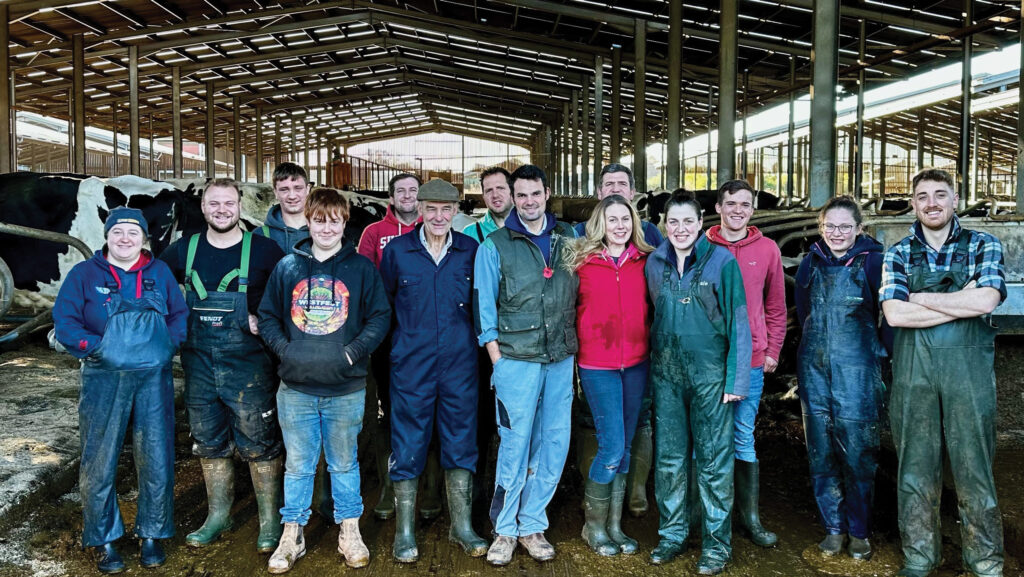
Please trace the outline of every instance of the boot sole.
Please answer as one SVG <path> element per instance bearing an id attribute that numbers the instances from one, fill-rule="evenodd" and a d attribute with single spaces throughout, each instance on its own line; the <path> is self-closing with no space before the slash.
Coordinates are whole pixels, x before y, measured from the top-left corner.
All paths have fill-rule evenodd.
<path id="1" fill-rule="evenodd" d="M 387 511 L 382 511 L 374 510 L 373 514 L 376 519 L 381 520 L 388 520 L 394 517 L 395 514 L 393 510 Z"/>
<path id="2" fill-rule="evenodd" d="M 488 545 L 484 544 L 474 549 L 467 546 L 460 540 L 449 534 L 448 538 L 449 542 L 455 543 L 468 555 L 473 558 L 481 557 L 486 555 L 488 550 Z"/>

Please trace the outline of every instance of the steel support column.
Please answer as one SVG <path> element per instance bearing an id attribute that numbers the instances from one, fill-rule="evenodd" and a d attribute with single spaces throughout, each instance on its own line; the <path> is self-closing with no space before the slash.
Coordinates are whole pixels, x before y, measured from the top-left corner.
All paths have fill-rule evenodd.
<path id="1" fill-rule="evenodd" d="M 633 170 L 636 188 L 637 192 L 646 192 L 647 188 L 646 183 L 647 178 L 646 169 L 646 46 L 646 21 L 642 19 L 635 19 L 635 42 L 634 109 L 633 154 Z"/>
<path id="2" fill-rule="evenodd" d="M 680 153 L 679 149 L 681 125 L 680 119 L 681 97 L 682 49 L 683 24 L 682 19 L 682 0 L 670 0 L 668 43 L 668 97 L 666 114 L 667 122 L 667 135 L 666 188 L 673 191 L 680 186 L 679 176 L 680 172 Z"/>
<path id="3" fill-rule="evenodd" d="M 714 99 L 714 87 L 709 86 L 708 91 L 708 97 L 706 121 L 707 129 L 706 133 L 707 139 L 706 164 L 706 188 L 710 188 L 714 186 L 712 183 L 712 120 L 713 116 L 712 111 Z"/>
<path id="4" fill-rule="evenodd" d="M 866 68 L 861 68 L 858 73 L 857 90 L 856 122 L 854 150 L 854 183 L 853 190 L 855 198 L 861 199 L 863 195 L 863 156 L 864 134 L 864 115 L 865 105 L 864 98 L 866 78 Z M 866 21 L 862 19 L 859 26 L 860 30 L 858 62 L 862 64 L 865 60 L 866 40 Z"/>
<path id="5" fill-rule="evenodd" d="M 879 198 L 884 198 L 886 191 L 887 153 L 887 119 L 883 118 L 881 121 L 881 132 L 879 142 L 880 151 L 879 166 Z"/>
<path id="6" fill-rule="evenodd" d="M 924 166 L 925 130 L 926 126 L 925 117 L 925 109 L 918 110 L 918 129 L 916 137 L 916 170 L 919 171 L 923 170 Z"/>
<path id="7" fill-rule="evenodd" d="M 717 187 L 735 177 L 735 140 L 737 61 L 738 56 L 737 37 L 737 0 L 722 0 L 720 16 L 719 75 L 718 124 L 717 177 Z"/>
<path id="8" fill-rule="evenodd" d="M 561 176 L 562 180 L 562 187 L 561 194 L 567 197 L 570 193 L 571 187 L 571 169 L 570 165 L 571 159 L 571 154 L 570 133 L 571 129 L 570 116 L 570 106 L 569 102 L 563 102 L 562 119 L 563 123 L 562 132 L 562 142 L 561 159 L 563 168 Z"/>
<path id="9" fill-rule="evenodd" d="M 12 137 L 12 130 L 14 126 L 12 119 L 12 100 L 10 96 L 12 87 L 9 51 L 10 38 L 9 31 L 9 4 L 1 4 L 0 9 L 0 174 L 11 172 L 14 165 L 12 161 L 13 156 L 12 152 L 16 145 L 16 141 Z"/>
<path id="10" fill-rule="evenodd" d="M 275 167 L 281 163 L 281 159 L 282 149 L 281 145 L 282 141 L 280 116 L 274 116 L 274 158 L 273 160 Z"/>
<path id="11" fill-rule="evenodd" d="M 578 167 L 579 161 L 579 90 L 573 90 L 571 94 L 571 118 L 570 133 L 571 155 L 570 169 L 571 177 L 571 186 L 569 194 L 572 196 L 580 196 Z"/>
<path id="12" fill-rule="evenodd" d="M 741 139 L 740 164 L 740 173 L 742 178 L 750 182 L 749 167 L 749 161 L 747 148 L 748 142 L 748 132 L 747 121 L 748 109 L 745 103 L 742 110 Z M 749 71 L 745 69 L 743 73 L 742 91 L 744 104 L 748 97 Z"/>
<path id="13" fill-rule="evenodd" d="M 579 192 L 580 196 L 590 196 L 590 159 L 590 83 L 588 78 L 584 77 L 583 83 L 582 98 L 582 116 L 580 125 L 581 135 L 581 167 L 580 188 Z"/>
<path id="14" fill-rule="evenodd" d="M 791 89 L 789 95 L 789 100 L 787 138 L 787 166 L 786 170 L 787 178 L 786 190 L 787 206 L 791 205 L 793 200 L 795 189 L 795 184 L 794 180 L 795 174 L 795 105 L 796 91 Z M 790 81 L 791 87 L 795 87 L 796 83 L 795 62 L 795 56 L 790 56 Z M 863 128 L 861 123 L 860 129 L 862 138 Z M 860 114 L 861 120 L 864 116 Z"/>
<path id="15" fill-rule="evenodd" d="M 263 122 L 262 105 L 257 105 L 255 114 L 256 144 L 255 142 L 256 150 L 255 158 L 256 166 L 256 183 L 263 183 L 265 179 L 264 153 L 263 149 L 264 145 Z"/>
<path id="16" fill-rule="evenodd" d="M 612 56 L 612 88 L 610 118 L 610 146 L 609 157 L 611 163 L 619 163 L 621 156 L 621 91 L 622 49 L 620 45 L 613 45 L 611 50 Z"/>
<path id="17" fill-rule="evenodd" d="M 960 134 L 957 165 L 961 180 L 961 186 L 959 194 L 959 208 L 965 208 L 971 188 L 970 174 L 971 156 L 971 121 L 970 110 L 972 97 L 971 90 L 972 69 L 971 62 L 973 54 L 973 35 L 968 35 L 963 38 L 962 58 Z M 964 28 L 973 25 L 974 0 L 964 0 Z"/>
<path id="18" fill-rule="evenodd" d="M 242 165 L 242 157 L 243 153 L 242 146 L 241 121 L 240 112 L 241 104 L 239 96 L 234 96 L 232 104 L 232 124 L 233 138 L 234 178 L 237 182 L 242 182 L 245 180 Z"/>
<path id="19" fill-rule="evenodd" d="M 811 150 L 810 171 L 810 208 L 819 208 L 835 195 L 836 181 L 835 171 L 836 159 L 836 102 L 835 97 L 838 60 L 839 0 L 815 0 L 813 16 L 812 85 L 812 95 L 810 122 Z"/>
<path id="20" fill-rule="evenodd" d="M 1024 215 L 1024 98 L 1018 98 L 1017 115 L 1018 119 L 1017 130 L 1017 155 L 1015 177 L 1015 198 L 1016 202 L 1015 213 Z M 1024 64 L 1024 2 L 1022 2 L 1021 19 L 1018 26 L 1020 33 L 1020 61 Z M 1024 86 L 1024 66 L 1021 66 L 1019 71 L 1018 86 Z"/>
<path id="21" fill-rule="evenodd" d="M 206 116 L 205 139 L 206 169 L 206 178 L 216 178 L 215 149 L 215 136 L 214 85 L 212 81 L 206 82 Z"/>
<path id="22" fill-rule="evenodd" d="M 111 106 L 112 112 L 112 118 L 113 132 L 112 136 L 113 152 L 110 176 L 112 177 L 117 176 L 120 170 L 119 163 L 119 139 L 118 135 L 119 119 L 119 106 L 115 103 Z"/>
<path id="23" fill-rule="evenodd" d="M 129 132 L 130 136 L 130 151 L 129 174 L 140 176 L 141 168 L 140 137 L 139 78 L 138 72 L 139 58 L 139 45 L 129 45 L 129 86 L 130 120 Z"/>
<path id="24" fill-rule="evenodd" d="M 86 113 L 85 109 L 84 46 L 84 39 L 81 33 L 72 36 L 72 68 L 73 86 L 72 90 L 73 114 L 72 122 L 73 126 L 73 161 L 72 172 L 80 174 L 86 174 L 86 146 L 85 133 Z"/>
<path id="25" fill-rule="evenodd" d="M 181 105 L 180 100 L 181 96 L 180 83 L 180 67 L 174 66 L 172 70 L 172 144 L 173 153 L 172 160 L 174 178 L 183 178 L 183 140 L 181 118 Z"/>
<path id="26" fill-rule="evenodd" d="M 604 95 L 603 68 L 603 58 L 600 56 L 595 56 L 594 96 L 595 100 L 594 109 L 594 135 L 593 139 L 594 153 L 593 168 L 595 195 L 600 185 L 600 172 L 603 166 L 603 99 Z"/>

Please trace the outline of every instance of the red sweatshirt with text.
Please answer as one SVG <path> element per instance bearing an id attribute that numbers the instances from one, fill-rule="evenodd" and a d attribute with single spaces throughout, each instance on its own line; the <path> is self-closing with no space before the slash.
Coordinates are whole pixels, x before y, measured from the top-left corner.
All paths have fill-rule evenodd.
<path id="1" fill-rule="evenodd" d="M 371 260 L 376 268 L 380 268 L 384 247 L 394 238 L 414 230 L 416 225 L 422 221 L 419 217 L 413 225 L 406 225 L 400 222 L 393 212 L 392 208 L 389 204 L 385 217 L 381 220 L 366 227 L 358 243 L 357 252 Z"/>

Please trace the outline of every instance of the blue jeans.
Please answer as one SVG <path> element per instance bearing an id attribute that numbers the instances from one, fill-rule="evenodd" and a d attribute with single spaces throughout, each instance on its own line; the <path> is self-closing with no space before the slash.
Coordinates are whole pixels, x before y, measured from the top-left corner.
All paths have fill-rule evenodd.
<path id="1" fill-rule="evenodd" d="M 504 357 L 493 367 L 492 382 L 496 395 L 496 410 L 500 442 L 496 466 L 496 487 L 489 514 L 497 535 L 515 537 L 545 531 L 548 526 L 546 508 L 554 494 L 564 466 L 569 447 L 574 356 L 555 363 L 539 363 L 517 360 Z"/>
<path id="2" fill-rule="evenodd" d="M 735 459 L 747 462 L 757 462 L 754 444 L 754 437 L 755 423 L 763 390 L 764 376 L 763 367 L 751 368 L 749 394 L 743 399 L 735 403 L 735 426 L 734 433 Z"/>
<path id="3" fill-rule="evenodd" d="M 305 526 L 309 519 L 314 477 L 321 452 L 325 454 L 334 504 L 334 516 L 336 524 L 347 518 L 359 518 L 363 511 L 357 455 L 357 436 L 361 428 L 364 413 L 365 389 L 341 396 L 323 397 L 300 392 L 282 382 L 277 394 L 277 405 L 286 453 L 284 481 L 284 505 L 281 509 L 282 522 L 292 522 Z"/>
<path id="4" fill-rule="evenodd" d="M 649 362 L 645 361 L 639 364 L 619 370 L 600 370 L 579 368 L 579 379 L 592 413 L 598 444 L 598 449 L 589 471 L 589 478 L 596 483 L 605 484 L 610 483 L 616 474 L 629 473 L 630 449 L 640 414 L 642 401 L 646 391 L 649 371 Z"/>

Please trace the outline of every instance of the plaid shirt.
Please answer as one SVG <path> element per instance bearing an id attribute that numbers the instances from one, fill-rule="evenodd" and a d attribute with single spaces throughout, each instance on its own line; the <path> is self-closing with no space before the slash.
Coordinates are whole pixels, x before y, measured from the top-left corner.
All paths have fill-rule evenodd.
<path id="1" fill-rule="evenodd" d="M 910 229 L 911 235 L 889 248 L 884 256 L 879 302 L 893 299 L 907 301 L 910 293 L 908 285 L 907 268 L 910 260 L 912 243 L 917 242 L 924 246 L 926 259 L 929 269 L 933 272 L 949 271 L 957 244 L 961 234 L 969 234 L 969 252 L 971 256 L 966 263 L 966 269 L 971 279 L 976 281 L 978 287 L 989 287 L 997 289 L 1001 296 L 1001 301 L 1005 300 L 1007 293 L 1004 268 L 1002 245 L 997 238 L 987 233 L 964 229 L 960 225 L 958 218 L 954 215 L 948 238 L 938 252 L 924 240 L 920 222 L 915 222 Z"/>

